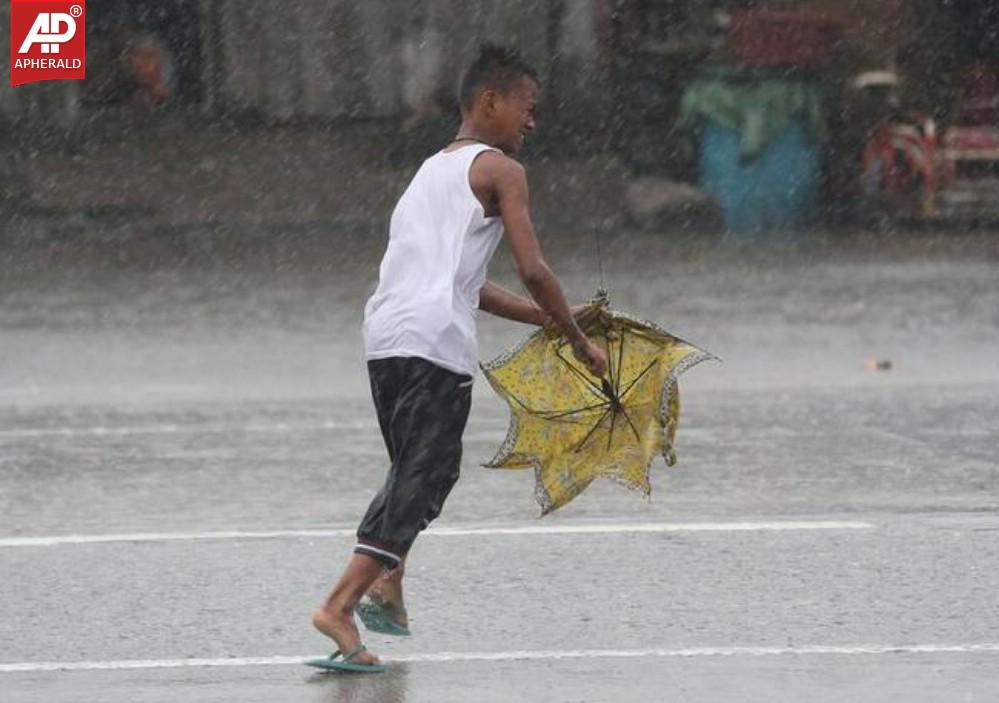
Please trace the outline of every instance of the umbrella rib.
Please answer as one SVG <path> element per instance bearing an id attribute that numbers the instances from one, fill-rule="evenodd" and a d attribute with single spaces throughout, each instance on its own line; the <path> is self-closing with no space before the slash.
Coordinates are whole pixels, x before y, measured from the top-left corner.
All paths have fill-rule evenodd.
<path id="1" fill-rule="evenodd" d="M 579 378 L 591 388 L 600 399 L 606 397 L 601 388 L 588 378 L 573 365 L 564 358 L 561 354 L 558 347 L 555 347 L 555 355 Z"/>
<path id="2" fill-rule="evenodd" d="M 505 393 L 511 398 L 526 411 L 532 414 L 537 414 L 535 410 L 530 407 L 513 393 L 508 389 L 504 388 Z"/>
<path id="3" fill-rule="evenodd" d="M 547 417 L 542 414 L 534 414 L 533 416 L 540 420 L 547 422 L 566 424 L 583 425 L 584 427 L 587 423 L 581 420 L 573 419 L 569 419 L 565 417 Z"/>
<path id="4" fill-rule="evenodd" d="M 552 411 L 540 412 L 534 413 L 549 420 L 555 420 L 570 415 L 608 406 L 611 401 L 606 401 L 601 403 L 567 411 Z M 552 415 L 548 415 L 547 412 L 555 412 L 558 414 Z"/>
<path id="5" fill-rule="evenodd" d="M 614 410 L 611 417 L 611 425 L 609 431 L 607 447 L 608 452 L 612 445 L 614 431 L 618 414 L 617 410 Z"/>
<path id="6" fill-rule="evenodd" d="M 513 393 L 506 389 L 506 394 L 528 413 L 546 420 L 568 424 L 575 424 L 580 425 L 584 423 L 571 420 L 563 420 L 562 418 L 575 413 L 582 412 L 603 407 L 609 404 L 609 401 L 578 409 L 562 412 L 554 416 L 546 416 L 544 411 L 539 411 L 532 408 Z"/>
<path id="7" fill-rule="evenodd" d="M 530 415 L 555 422 L 560 422 L 566 424 L 584 424 L 581 422 L 561 419 L 564 415 L 560 415 L 553 417 L 546 417 L 543 411 L 539 411 L 532 408 L 525 403 L 515 395 L 506 389 L 506 394 L 516 402 L 525 411 Z M 579 411 L 569 411 L 566 415 L 572 414 Z M 594 407 L 601 407 L 601 405 L 593 406 Z"/>
<path id="8" fill-rule="evenodd" d="M 609 401 L 577 409 L 565 411 L 544 411 L 536 410 L 528 405 L 514 394 L 507 389 L 505 393 L 519 405 L 528 413 L 549 420 L 558 420 L 563 417 L 573 414 L 603 407 L 609 403 Z M 559 414 L 552 416 L 548 416 L 547 412 L 555 412 Z M 582 423 L 573 423 L 577 425 Z"/>
<path id="9" fill-rule="evenodd" d="M 619 407 L 624 416 L 634 433 L 636 438 L 636 441 L 641 442 L 641 438 L 639 433 L 633 422 L 630 417 L 623 405 Z"/>
<path id="10" fill-rule="evenodd" d="M 574 452 L 578 452 L 594 433 L 597 430 L 604 419 L 611 411 L 608 409 L 597 421 L 584 438 L 578 443 L 574 449 Z"/>
<path id="11" fill-rule="evenodd" d="M 618 375 L 617 379 L 614 383 L 615 393 L 619 390 L 623 372 L 623 352 L 625 340 L 627 333 L 626 329 L 621 329 L 621 337 L 619 346 L 618 365 Z"/>
<path id="12" fill-rule="evenodd" d="M 637 375 L 635 379 L 632 380 L 624 391 L 620 394 L 619 399 L 622 399 L 631 389 L 652 367 L 660 361 L 656 358 L 651 361 L 640 374 Z"/>
<path id="13" fill-rule="evenodd" d="M 575 410 L 551 417 L 545 415 L 545 411 L 538 411 L 531 408 L 518 398 L 509 392 L 510 397 L 514 399 L 528 414 L 542 419 L 548 421 L 565 424 L 573 424 L 580 425 L 585 424 L 579 421 L 562 419 L 565 416 L 591 409 L 603 407 L 606 404 L 600 404 L 579 410 Z"/>

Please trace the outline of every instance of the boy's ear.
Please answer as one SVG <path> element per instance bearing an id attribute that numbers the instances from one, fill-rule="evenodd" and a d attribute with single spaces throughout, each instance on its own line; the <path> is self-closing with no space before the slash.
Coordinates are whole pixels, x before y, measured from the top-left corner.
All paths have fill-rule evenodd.
<path id="1" fill-rule="evenodd" d="M 480 96 L 480 101 L 484 114 L 491 117 L 495 113 L 498 95 L 495 90 L 487 88 L 483 90 Z"/>

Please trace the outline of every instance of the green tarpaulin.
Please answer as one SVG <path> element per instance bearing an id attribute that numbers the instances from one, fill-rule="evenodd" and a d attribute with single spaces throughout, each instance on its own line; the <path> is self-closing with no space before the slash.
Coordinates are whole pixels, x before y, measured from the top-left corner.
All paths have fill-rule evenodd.
<path id="1" fill-rule="evenodd" d="M 716 68 L 697 79 L 686 89 L 681 108 L 681 125 L 694 126 L 702 118 L 712 119 L 720 125 L 742 135 L 741 153 L 744 158 L 753 158 L 759 155 L 772 140 L 782 133 L 791 117 L 802 117 L 806 121 L 810 136 L 818 142 L 824 142 L 826 135 L 823 88 L 816 81 L 803 78 L 781 77 L 736 69 Z"/>

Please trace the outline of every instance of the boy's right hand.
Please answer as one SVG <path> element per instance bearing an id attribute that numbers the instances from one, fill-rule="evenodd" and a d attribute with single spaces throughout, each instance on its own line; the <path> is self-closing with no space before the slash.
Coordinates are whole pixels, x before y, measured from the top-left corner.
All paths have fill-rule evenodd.
<path id="1" fill-rule="evenodd" d="M 606 372 L 608 362 L 605 350 L 598 346 L 588 339 L 584 343 L 579 345 L 573 345 L 573 350 L 575 358 L 583 363 L 594 376 L 598 378 L 602 378 Z"/>

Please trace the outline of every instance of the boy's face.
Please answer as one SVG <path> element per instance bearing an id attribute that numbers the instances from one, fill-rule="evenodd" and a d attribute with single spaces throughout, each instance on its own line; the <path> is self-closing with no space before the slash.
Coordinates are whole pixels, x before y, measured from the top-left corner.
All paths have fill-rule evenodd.
<path id="1" fill-rule="evenodd" d="M 529 132 L 533 131 L 535 124 L 534 116 L 539 93 L 539 85 L 525 75 L 509 91 L 503 92 L 495 91 L 492 97 L 490 115 L 497 141 L 495 145 L 508 154 L 513 155 L 520 151 Z"/>

